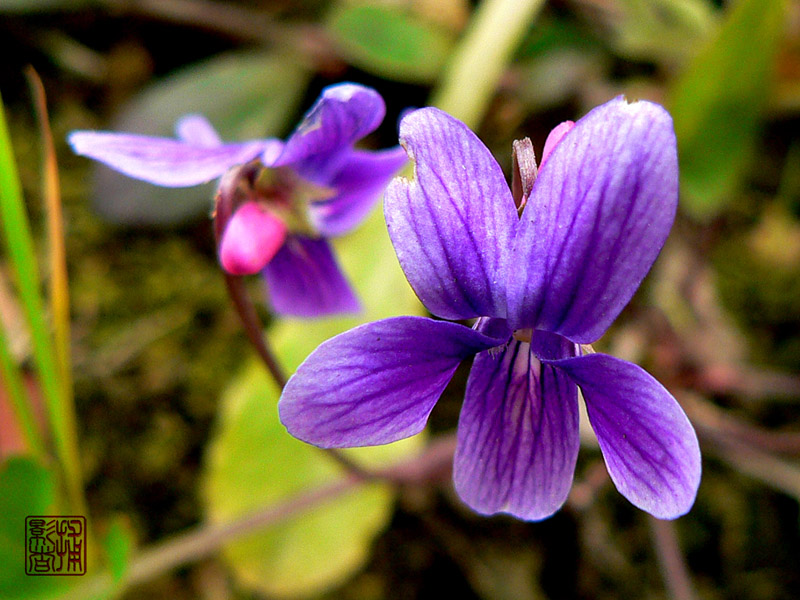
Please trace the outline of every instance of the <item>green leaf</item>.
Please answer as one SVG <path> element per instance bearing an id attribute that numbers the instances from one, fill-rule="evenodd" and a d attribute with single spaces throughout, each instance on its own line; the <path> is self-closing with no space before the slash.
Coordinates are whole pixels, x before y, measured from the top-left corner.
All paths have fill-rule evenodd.
<path id="1" fill-rule="evenodd" d="M 35 364 L 47 411 L 47 417 L 53 436 L 56 453 L 64 473 L 72 505 L 78 507 L 82 505 L 78 459 L 74 433 L 69 416 L 69 403 L 64 397 L 64 386 L 60 380 L 54 344 L 47 323 L 40 288 L 39 273 L 33 238 L 17 172 L 14 154 L 2 104 L 0 100 L 0 223 L 11 266 L 15 276 L 19 297 L 31 335 Z M 23 417 L 23 426 L 30 426 L 31 417 Z M 22 414 L 24 404 L 16 404 L 15 408 Z M 41 445 L 32 438 L 32 446 L 35 450 Z"/>
<path id="2" fill-rule="evenodd" d="M 205 490 L 209 521 L 223 523 L 255 510 L 290 499 L 303 492 L 333 481 L 342 475 L 341 467 L 321 451 L 290 437 L 277 419 L 275 388 L 260 364 L 251 364 L 229 388 L 223 398 L 220 430 L 210 450 Z M 373 537 L 383 529 L 391 516 L 392 492 L 386 484 L 371 483 L 362 485 L 261 532 L 256 532 L 227 546 L 222 553 L 242 586 L 272 596 L 300 596 L 318 592 L 343 580 L 365 561 Z M 377 449 L 384 454 L 404 455 L 418 448 L 418 438 Z M 355 454 L 371 453 L 369 449 Z"/>
<path id="3" fill-rule="evenodd" d="M 31 458 L 19 456 L 7 459 L 0 467 L 0 598 L 7 600 L 32 600 L 51 597 L 65 587 L 64 577 L 29 576 L 25 574 L 25 524 L 27 516 L 50 514 L 55 498 L 55 485 L 53 473 Z"/>
<path id="4" fill-rule="evenodd" d="M 103 545 L 105 549 L 110 571 L 114 582 L 119 583 L 123 578 L 127 572 L 129 566 L 131 554 L 134 547 L 134 536 L 128 521 L 122 517 L 118 517 L 113 520 L 106 535 L 103 539 Z"/>
<path id="5" fill-rule="evenodd" d="M 276 405 L 279 391 L 260 366 L 251 366 L 234 382 L 222 400 L 220 421 L 210 448 L 205 475 L 205 497 L 209 520 L 221 523 L 331 481 L 342 475 L 341 467 L 322 451 L 291 438 L 278 420 Z M 364 562 L 372 539 L 385 527 L 391 515 L 392 493 L 386 485 L 373 483 L 354 490 L 285 523 L 227 546 L 224 555 L 241 584 L 273 596 L 298 596 L 320 591 L 345 579 Z M 399 314 L 419 314 L 422 310 L 400 269 L 387 235 L 382 213 L 377 209 L 360 229 L 336 243 L 338 258 L 357 290 L 366 310 L 360 318 L 351 317 L 304 321 L 281 321 L 269 329 L 270 339 L 283 366 L 291 372 L 322 341 L 361 322 Z M 415 451 L 421 443 L 420 436 L 388 446 L 348 451 L 362 464 L 380 465 Z"/>
<path id="6" fill-rule="evenodd" d="M 775 55 L 782 33 L 786 5 L 784 1 L 739 0 L 733 7 L 712 42 L 700 51 L 679 79 L 669 97 L 669 106 L 674 119 L 679 148 L 683 208 L 695 218 L 706 219 L 718 214 L 732 196 L 753 153 L 757 133 L 769 93 Z"/>
<path id="7" fill-rule="evenodd" d="M 146 88 L 111 122 L 110 130 L 173 137 L 176 119 L 188 113 L 201 113 L 207 117 L 226 141 L 278 136 L 284 133 L 295 114 L 310 77 L 308 69 L 295 59 L 285 54 L 257 52 L 237 52 L 220 55 L 181 70 Z M 211 210 L 214 184 L 176 189 L 165 188 L 128 178 L 98 164 L 93 183 L 94 206 L 102 216 L 115 223 L 157 225 L 181 222 Z"/>
<path id="8" fill-rule="evenodd" d="M 625 57 L 635 60 L 645 60 L 664 61 L 681 64 L 694 53 L 698 45 L 707 39 L 715 23 L 715 11 L 707 0 L 620 0 L 619 5 L 621 17 L 615 28 L 613 43 L 617 51 Z"/>
<path id="9" fill-rule="evenodd" d="M 454 36 L 445 29 L 422 20 L 396 7 L 364 4 L 344 5 L 333 12 L 327 22 L 328 31 L 341 46 L 347 59 L 360 68 L 388 79 L 414 83 L 431 82 L 437 77 L 454 45 Z"/>

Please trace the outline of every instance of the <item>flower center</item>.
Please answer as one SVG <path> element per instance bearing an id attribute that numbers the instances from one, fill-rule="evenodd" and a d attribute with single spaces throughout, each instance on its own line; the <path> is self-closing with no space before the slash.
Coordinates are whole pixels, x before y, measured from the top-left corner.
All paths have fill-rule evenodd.
<path id="1" fill-rule="evenodd" d="M 216 196 L 216 219 L 224 225 L 235 211 L 245 203 L 252 202 L 284 223 L 288 232 L 315 238 L 320 236 L 309 220 L 308 204 L 325 200 L 335 195 L 335 190 L 308 181 L 302 178 L 290 167 L 268 168 L 257 159 L 244 165 L 232 168 L 222 177 Z"/>
<path id="2" fill-rule="evenodd" d="M 530 343 L 532 339 L 533 329 L 529 328 L 520 329 L 513 332 L 513 338 L 517 340 L 517 341 Z"/>

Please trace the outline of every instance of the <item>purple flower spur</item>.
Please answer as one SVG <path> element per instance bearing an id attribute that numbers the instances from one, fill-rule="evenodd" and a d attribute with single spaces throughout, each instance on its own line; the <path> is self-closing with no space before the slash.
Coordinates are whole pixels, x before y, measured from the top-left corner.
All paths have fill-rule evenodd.
<path id="1" fill-rule="evenodd" d="M 517 173 L 514 195 L 488 149 L 463 123 L 432 107 L 406 115 L 400 126 L 401 142 L 415 164 L 415 179 L 395 178 L 386 192 L 384 208 L 389 232 L 401 265 L 416 294 L 434 316 L 449 320 L 477 319 L 473 326 L 421 317 L 397 317 L 363 325 L 326 341 L 307 358 L 287 384 L 279 404 L 281 420 L 293 436 L 322 448 L 384 444 L 419 433 L 460 362 L 474 355 L 458 426 L 454 470 L 455 489 L 466 504 L 482 514 L 507 513 L 526 520 L 545 519 L 563 506 L 571 486 L 579 447 L 579 387 L 611 477 L 619 491 L 635 505 L 659 518 L 677 518 L 692 507 L 700 480 L 701 460 L 696 433 L 675 398 L 640 366 L 591 350 L 589 346 L 605 332 L 638 288 L 666 240 L 674 218 L 678 196 L 678 170 L 675 138 L 670 115 L 659 105 L 617 98 L 595 109 L 578 122 L 562 124 L 549 136 L 538 176 L 532 154 L 516 153 Z"/>
<path id="2" fill-rule="evenodd" d="M 235 276 L 262 272 L 274 310 L 279 314 L 306 317 L 359 310 L 358 301 L 337 264 L 327 239 L 350 231 L 364 219 L 390 180 L 408 159 L 401 147 L 375 152 L 356 149 L 354 143 L 376 129 L 385 115 L 384 101 L 376 91 L 356 84 L 340 84 L 327 87 L 286 142 L 274 139 L 225 144 L 207 120 L 199 115 L 186 115 L 176 125 L 177 139 L 156 138 L 126 133 L 75 131 L 68 138 L 75 153 L 93 158 L 126 175 L 166 187 L 194 186 L 221 177 L 217 195 L 216 217 L 220 261 L 224 269 Z"/>

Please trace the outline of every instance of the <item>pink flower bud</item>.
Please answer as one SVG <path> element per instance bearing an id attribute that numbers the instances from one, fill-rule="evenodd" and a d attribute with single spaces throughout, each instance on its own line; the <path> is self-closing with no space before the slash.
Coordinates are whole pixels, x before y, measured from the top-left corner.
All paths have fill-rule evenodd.
<path id="1" fill-rule="evenodd" d="M 575 123 L 572 121 L 565 121 L 554 128 L 550 133 L 546 139 L 540 164 L 539 169 L 543 168 L 545 162 L 560 140 L 574 127 Z"/>
<path id="2" fill-rule="evenodd" d="M 220 263 L 227 272 L 234 275 L 247 275 L 259 272 L 271 261 L 286 239 L 287 227 L 283 221 L 270 212 L 262 208 L 256 202 L 250 201 L 244 203 L 234 212 L 223 233 L 219 249 Z"/>

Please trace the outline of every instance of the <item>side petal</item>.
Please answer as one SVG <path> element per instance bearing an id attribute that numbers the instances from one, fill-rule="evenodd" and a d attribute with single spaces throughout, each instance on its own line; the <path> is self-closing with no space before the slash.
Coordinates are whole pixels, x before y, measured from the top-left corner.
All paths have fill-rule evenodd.
<path id="1" fill-rule="evenodd" d="M 166 187 L 186 187 L 204 183 L 219 177 L 230 167 L 248 162 L 263 152 L 266 142 L 256 141 L 208 147 L 171 139 L 110 132 L 76 131 L 69 135 L 68 140 L 75 153 L 97 160 L 128 176 Z"/>
<path id="2" fill-rule="evenodd" d="M 461 325 L 419 317 L 396 317 L 356 327 L 323 343 L 302 363 L 285 387 L 278 406 L 281 420 L 290 434 L 306 442 L 323 447 L 346 447 L 385 444 L 413 435 L 422 430 L 433 407 L 461 361 L 472 354 L 496 344 L 496 340 Z"/>
<path id="3" fill-rule="evenodd" d="M 465 400 L 459 420 L 457 447 L 454 462 L 454 478 L 456 490 L 465 503 L 481 514 L 507 513 L 525 520 L 539 520 L 550 516 L 564 504 L 571 486 L 579 448 L 577 387 L 567 376 L 551 366 L 541 363 L 531 351 L 528 343 L 513 340 L 501 353 L 482 352 L 476 356 L 468 382 Z"/>
<path id="4" fill-rule="evenodd" d="M 697 438 L 693 428 L 678 402 L 658 381 L 637 365 L 603 354 L 590 355 L 557 361 L 551 364 L 562 370 L 580 386 L 585 400 L 590 421 L 595 432 L 610 475 L 618 490 L 636 506 L 658 518 L 674 519 L 688 512 L 694 502 L 701 477 L 701 457 Z"/>
<path id="5" fill-rule="evenodd" d="M 341 235 L 353 229 L 364 219 L 381 196 L 390 180 L 408 160 L 405 151 L 400 147 L 375 152 L 357 150 L 351 151 L 343 165 L 329 185 L 338 192 L 334 197 L 320 202 L 314 202 L 309 205 L 310 218 L 321 235 L 328 237 Z"/>
<path id="6" fill-rule="evenodd" d="M 601 336 L 632 297 L 663 246 L 673 222 L 678 200 L 678 173 L 676 143 L 671 117 L 661 106 L 647 102 L 629 103 L 621 97 L 593 110 L 577 123 L 558 143 L 539 174 L 523 214 L 514 247 L 514 263 L 520 267 L 509 271 L 509 317 L 516 328 L 532 327 L 560 334 L 578 343 L 591 343 Z"/>
<path id="7" fill-rule="evenodd" d="M 293 166 L 300 175 L 316 183 L 326 185 L 338 169 L 344 157 L 342 153 L 351 148 L 355 142 L 375 130 L 384 118 L 385 107 L 382 97 L 373 89 L 350 83 L 344 83 L 327 87 L 286 142 L 283 151 L 270 166 Z"/>
<path id="8" fill-rule="evenodd" d="M 315 317 L 339 313 L 354 313 L 360 310 L 359 302 L 337 263 L 329 243 L 323 239 L 312 239 L 299 236 L 290 236 L 262 272 L 267 285 L 269 298 L 275 312 L 284 316 Z"/>
<path id="9" fill-rule="evenodd" d="M 510 248 L 518 220 L 512 195 L 499 166 L 483 143 L 461 122 L 434 107 L 415 111 L 403 119 L 400 129 L 400 138 L 415 166 L 415 179 L 396 178 L 389 186 L 385 194 L 384 210 L 390 236 L 405 274 L 423 304 L 435 315 L 449 319 L 462 319 L 483 316 L 506 317 L 505 280 Z"/>

